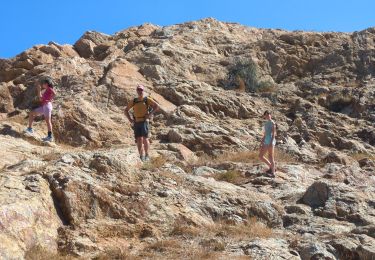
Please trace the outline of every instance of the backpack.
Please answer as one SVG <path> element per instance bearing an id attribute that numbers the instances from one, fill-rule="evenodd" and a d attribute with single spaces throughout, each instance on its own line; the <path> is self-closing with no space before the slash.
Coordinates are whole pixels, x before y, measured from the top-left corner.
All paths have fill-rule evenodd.
<path id="1" fill-rule="evenodd" d="M 148 100 L 147 96 L 142 99 L 144 100 L 138 100 L 138 98 L 137 97 L 133 99 L 133 106 L 138 103 L 142 102 L 146 105 L 147 109 L 148 114 L 149 113 L 152 112 L 152 107 L 149 106 L 147 100 L 148 102 Z M 134 113 L 134 109 L 133 112 L 133 118 L 135 118 Z"/>

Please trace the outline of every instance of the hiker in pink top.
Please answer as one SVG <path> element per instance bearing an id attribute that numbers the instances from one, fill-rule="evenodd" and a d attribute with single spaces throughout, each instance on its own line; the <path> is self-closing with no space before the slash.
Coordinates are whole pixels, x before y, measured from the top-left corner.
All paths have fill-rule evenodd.
<path id="1" fill-rule="evenodd" d="M 29 114 L 29 123 L 28 128 L 24 131 L 29 134 L 33 134 L 34 132 L 32 128 L 32 126 L 35 116 L 42 114 L 43 114 L 48 128 L 48 133 L 47 137 L 43 138 L 43 141 L 50 142 L 53 140 L 52 137 L 52 124 L 51 120 L 52 108 L 52 102 L 55 96 L 55 92 L 53 88 L 53 83 L 51 79 L 49 78 L 43 78 L 39 83 L 37 87 L 38 95 L 41 105 L 35 109 L 32 110 Z M 41 88 L 45 91 L 41 94 Z"/>

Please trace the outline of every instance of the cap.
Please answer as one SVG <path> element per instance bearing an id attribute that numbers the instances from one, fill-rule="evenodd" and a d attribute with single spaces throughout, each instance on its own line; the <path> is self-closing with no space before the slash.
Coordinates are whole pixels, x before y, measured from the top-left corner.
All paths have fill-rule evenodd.
<path id="1" fill-rule="evenodd" d="M 40 83 L 42 84 L 46 84 L 50 87 L 53 88 L 53 84 L 54 86 L 53 82 L 52 78 L 51 78 L 47 76 L 48 77 L 43 77 L 40 79 Z"/>
<path id="2" fill-rule="evenodd" d="M 144 86 L 142 85 L 137 85 L 137 90 L 142 90 L 143 91 L 144 90 Z"/>

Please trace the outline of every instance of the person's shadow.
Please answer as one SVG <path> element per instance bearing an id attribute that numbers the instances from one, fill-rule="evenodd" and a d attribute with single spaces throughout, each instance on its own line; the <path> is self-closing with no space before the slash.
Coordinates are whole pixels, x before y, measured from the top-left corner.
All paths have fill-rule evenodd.
<path id="1" fill-rule="evenodd" d="M 12 128 L 12 126 L 5 124 L 4 124 L 2 129 L 0 129 L 0 134 L 3 135 L 7 135 L 18 138 L 21 137 L 21 134 L 17 131 Z"/>

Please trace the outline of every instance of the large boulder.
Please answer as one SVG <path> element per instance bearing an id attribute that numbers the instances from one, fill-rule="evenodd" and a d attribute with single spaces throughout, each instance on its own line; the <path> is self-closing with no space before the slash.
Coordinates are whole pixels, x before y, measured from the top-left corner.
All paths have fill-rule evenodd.
<path id="1" fill-rule="evenodd" d="M 306 191 L 302 198 L 302 202 L 312 207 L 324 207 L 326 202 L 329 198 L 330 194 L 330 189 L 328 184 L 324 182 L 319 181 L 314 183 L 306 190 Z"/>

